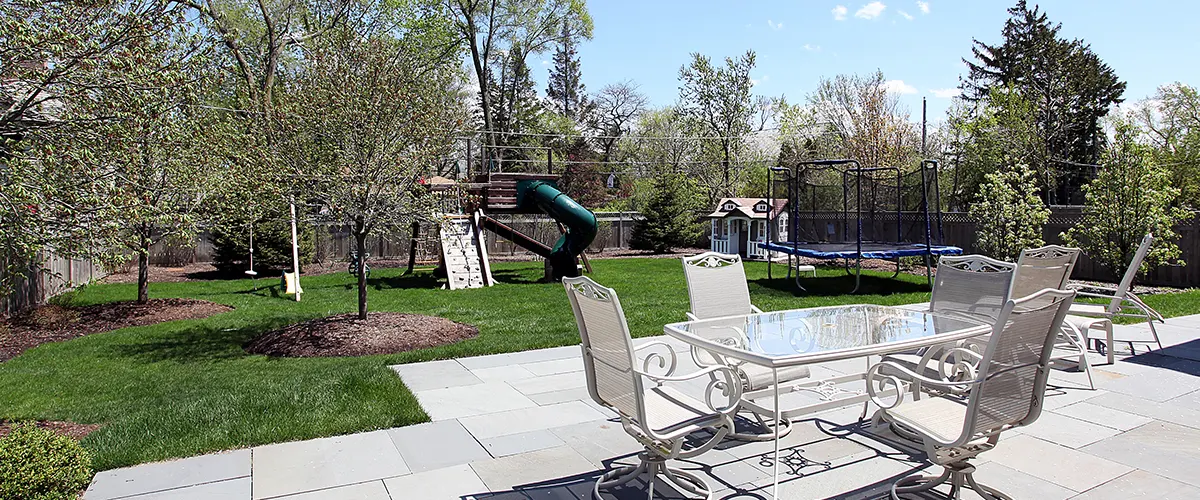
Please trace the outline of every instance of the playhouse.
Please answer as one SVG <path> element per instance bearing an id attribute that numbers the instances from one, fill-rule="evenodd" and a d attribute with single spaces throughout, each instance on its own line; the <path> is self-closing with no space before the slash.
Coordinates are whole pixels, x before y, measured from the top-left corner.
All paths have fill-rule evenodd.
<path id="1" fill-rule="evenodd" d="M 714 212 L 708 215 L 711 227 L 710 249 L 715 252 L 730 254 L 737 254 L 748 260 L 767 260 L 767 253 L 759 243 L 767 243 L 773 235 L 775 241 L 788 241 L 788 214 L 786 210 L 787 200 L 776 199 L 770 204 L 766 198 L 721 198 Z M 774 231 L 767 231 L 770 226 Z"/>

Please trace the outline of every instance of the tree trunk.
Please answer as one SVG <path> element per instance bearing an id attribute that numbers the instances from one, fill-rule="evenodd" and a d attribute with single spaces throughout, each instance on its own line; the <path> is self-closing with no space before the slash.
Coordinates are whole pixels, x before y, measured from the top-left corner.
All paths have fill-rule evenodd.
<path id="1" fill-rule="evenodd" d="M 354 235 L 355 237 L 358 257 L 357 262 L 358 266 L 356 272 L 357 276 L 358 300 L 358 318 L 365 320 L 367 317 L 367 307 L 368 303 L 367 294 L 367 285 L 365 272 L 366 262 L 366 236 L 362 223 L 357 222 Z"/>
<path id="2" fill-rule="evenodd" d="M 148 301 L 148 276 L 149 260 L 148 258 L 150 243 L 149 239 L 142 237 L 138 255 L 138 277 L 137 300 L 137 304 L 146 304 Z"/>

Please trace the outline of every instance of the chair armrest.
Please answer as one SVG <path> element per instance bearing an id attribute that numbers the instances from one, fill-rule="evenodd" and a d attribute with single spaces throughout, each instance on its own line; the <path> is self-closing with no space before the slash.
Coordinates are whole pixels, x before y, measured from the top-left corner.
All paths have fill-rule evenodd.
<path id="1" fill-rule="evenodd" d="M 685 316 L 687 317 L 688 321 L 697 321 L 700 319 L 699 318 L 695 316 L 692 312 L 688 311 L 689 312 L 685 312 Z"/>
<path id="2" fill-rule="evenodd" d="M 1109 295 L 1091 292 L 1086 292 L 1077 290 L 1076 295 L 1080 297 L 1088 297 L 1108 299 L 1118 299 L 1118 297 L 1114 294 Z"/>
<path id="3" fill-rule="evenodd" d="M 1150 317 L 1165 323 L 1165 318 L 1157 311 L 1146 304 L 1136 295 L 1132 291 L 1128 292 L 1126 300 L 1133 303 Z"/>
<path id="4" fill-rule="evenodd" d="M 642 366 L 642 372 L 650 372 L 652 363 L 657 361 L 659 369 L 665 369 L 665 371 L 661 376 L 671 376 L 674 372 L 677 366 L 677 355 L 671 346 L 665 342 L 656 340 L 634 347 L 635 352 L 654 347 L 660 347 L 664 349 L 666 354 L 655 352 L 650 353 L 644 358 Z"/>
<path id="5" fill-rule="evenodd" d="M 759 308 L 751 303 L 750 308 L 753 313 L 760 314 L 764 312 Z"/>
<path id="6" fill-rule="evenodd" d="M 634 372 L 660 385 L 665 382 L 680 382 L 694 379 L 704 376 L 709 376 L 711 380 L 706 388 L 705 403 L 712 411 L 725 415 L 731 415 L 737 411 L 742 394 L 742 387 L 739 376 L 732 368 L 721 365 L 708 367 L 686 375 L 668 376 L 660 376 L 651 374 L 635 369 Z M 727 404 L 721 408 L 716 407 L 712 402 L 713 390 L 720 390 L 722 395 L 727 396 Z"/>
<path id="7" fill-rule="evenodd" d="M 883 409 L 891 409 L 902 403 L 904 398 L 902 388 L 907 384 L 899 377 L 904 376 L 908 381 L 942 388 L 950 392 L 967 390 L 983 381 L 975 378 L 973 367 L 964 363 L 956 363 L 956 365 L 964 364 L 971 376 L 970 380 L 960 381 L 940 380 L 928 378 L 892 361 L 883 361 L 871 366 L 865 376 L 870 400 Z M 879 396 L 889 383 L 895 386 L 897 391 L 896 401 L 892 403 L 885 402 Z M 900 375 L 883 375 L 879 370 L 884 367 L 897 371 Z"/>

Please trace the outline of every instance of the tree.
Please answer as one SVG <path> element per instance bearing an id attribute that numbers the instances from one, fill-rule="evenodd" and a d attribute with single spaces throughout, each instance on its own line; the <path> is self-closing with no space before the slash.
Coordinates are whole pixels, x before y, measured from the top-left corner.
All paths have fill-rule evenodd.
<path id="1" fill-rule="evenodd" d="M 897 94 L 888 92 L 883 73 L 878 71 L 868 76 L 850 75 L 838 75 L 831 79 L 821 79 L 817 89 L 809 98 L 809 104 L 816 116 L 816 121 L 826 126 L 836 139 L 836 152 L 840 157 L 856 159 L 865 167 L 896 167 L 915 166 L 920 152 L 920 138 L 916 129 L 908 119 L 909 115 L 900 104 Z"/>
<path id="2" fill-rule="evenodd" d="M 518 170 L 526 170 L 528 161 L 533 159 L 526 148 L 537 145 L 537 139 L 528 137 L 528 133 L 535 132 L 539 125 L 544 110 L 538 96 L 530 70 L 519 50 L 512 51 L 492 68 L 489 78 L 495 77 L 487 87 L 493 109 L 492 117 L 493 121 L 491 151 L 484 157 L 502 162 L 513 160 Z"/>
<path id="3" fill-rule="evenodd" d="M 715 146 L 719 160 L 721 178 L 719 184 L 708 186 L 713 199 L 723 196 L 732 196 L 735 192 L 737 179 L 730 174 L 734 167 L 734 160 L 743 144 L 743 135 L 751 131 L 751 118 L 755 112 L 751 92 L 752 82 L 749 74 L 755 65 L 755 52 L 749 51 L 737 58 L 726 58 L 724 67 L 714 66 L 708 57 L 698 53 L 693 53 L 691 63 L 679 69 L 680 82 L 679 113 L 701 125 L 704 134 L 713 138 L 710 142 Z"/>
<path id="4" fill-rule="evenodd" d="M 1088 256 L 1105 266 L 1117 276 L 1127 268 L 1145 234 L 1154 233 L 1156 240 L 1142 263 L 1142 272 L 1161 264 L 1182 264 L 1174 225 L 1191 217 L 1189 212 L 1174 205 L 1181 190 L 1171 184 L 1168 172 L 1154 163 L 1150 148 L 1138 141 L 1139 132 L 1125 117 L 1114 120 L 1114 141 L 1104 152 L 1098 176 L 1083 188 L 1086 202 L 1080 222 L 1062 235 L 1066 243 L 1083 248 Z"/>
<path id="5" fill-rule="evenodd" d="M 957 162 L 954 167 L 952 188 L 949 194 L 952 206 L 968 206 L 975 198 L 980 185 L 984 183 L 987 175 L 1003 170 L 1013 163 L 1027 165 L 1045 165 L 1047 160 L 1045 146 L 1038 134 L 1034 106 L 1014 88 L 993 88 L 985 99 L 974 104 L 971 108 L 961 107 L 952 115 L 948 125 L 959 139 L 955 146 Z M 1039 184 L 1035 173 L 1035 188 Z"/>
<path id="6" fill-rule="evenodd" d="M 586 88 L 581 79 L 580 63 L 576 48 L 580 36 L 570 31 L 572 23 L 564 23 L 559 37 L 549 73 L 546 92 L 547 99 L 551 102 L 556 112 L 576 122 L 580 122 L 588 113 L 590 107 L 586 92 Z"/>
<path id="7" fill-rule="evenodd" d="M 478 82 L 485 143 L 492 146 L 498 144 L 491 133 L 497 131 L 494 120 L 496 111 L 490 88 L 489 67 L 496 59 L 525 62 L 528 55 L 545 51 L 565 33 L 589 39 L 592 35 L 592 21 L 583 0 L 445 0 L 445 6 L 449 10 L 457 37 L 469 52 L 476 81 Z"/>
<path id="8" fill-rule="evenodd" d="M 602 152 L 601 159 L 607 163 L 612 158 L 613 150 L 622 136 L 645 109 L 649 99 L 637 90 L 637 85 L 628 80 L 619 83 L 607 85 L 598 92 L 592 99 L 593 110 L 588 121 L 589 127 L 596 135 L 596 139 Z"/>
<path id="9" fill-rule="evenodd" d="M 254 269 L 292 270 L 293 264 L 290 210 L 283 200 L 268 194 L 261 218 L 246 220 L 228 220 L 212 228 L 213 254 L 213 264 L 220 271 L 230 275 L 239 274 L 248 269 L 251 231 L 253 231 Z M 301 265 L 312 262 L 315 252 L 315 231 L 312 225 L 301 219 L 297 223 L 298 245 L 298 254 Z"/>
<path id="10" fill-rule="evenodd" d="M 639 174 L 646 176 L 655 175 L 660 172 L 681 173 L 690 168 L 696 159 L 700 149 L 699 140 L 694 136 L 693 123 L 689 122 L 675 106 L 643 112 L 638 118 L 634 128 L 636 133 L 621 139 L 622 145 L 616 149 L 622 154 L 624 160 L 632 164 Z"/>
<path id="11" fill-rule="evenodd" d="M 1166 166 L 1171 178 L 1171 184 L 1181 189 L 1179 205 L 1189 207 L 1200 207 L 1200 91 L 1193 87 L 1179 83 L 1161 86 L 1153 98 L 1140 102 L 1133 115 L 1135 122 L 1144 132 L 1145 138 L 1153 150 L 1154 159 L 1157 164 Z"/>
<path id="12" fill-rule="evenodd" d="M 1067 40 L 1058 36 L 1062 24 L 1052 24 L 1036 5 L 1031 11 L 1024 0 L 1018 0 L 1002 30 L 1004 41 L 998 45 L 990 45 L 975 39 L 972 49 L 974 61 L 964 59 L 970 74 L 962 83 L 965 98 L 974 101 L 985 99 L 994 88 L 1013 87 L 1035 106 L 1037 129 L 1051 159 L 1088 164 L 1095 163 L 1103 145 L 1102 119 L 1114 104 L 1121 103 L 1126 84 L 1081 40 Z M 1048 163 L 1032 166 L 1038 170 L 1047 200 L 1052 203 L 1069 196 L 1065 185 L 1079 175 L 1060 168 L 1064 163 Z"/>
<path id="13" fill-rule="evenodd" d="M 453 149 L 453 134 L 462 124 L 454 82 L 459 78 L 456 56 L 421 50 L 428 39 L 444 36 L 450 30 L 435 17 L 414 17 L 401 26 L 379 26 L 369 32 L 340 28 L 306 46 L 303 56 L 308 63 L 292 79 L 272 122 L 281 133 L 280 149 L 314 200 L 323 206 L 326 219 L 348 225 L 359 255 L 365 255 L 367 238 L 379 232 L 402 232 L 415 220 L 429 220 L 434 212 L 433 198 L 416 183 Z M 367 284 L 364 269 L 365 259 L 361 259 L 357 277 L 359 319 L 367 316 Z"/>
<path id="14" fill-rule="evenodd" d="M 101 241 L 100 226 L 111 213 L 104 193 L 98 186 L 108 173 L 94 168 L 93 161 L 73 161 L 106 155 L 109 145 L 103 141 L 77 141 L 73 137 L 113 121 L 113 110 L 95 104 L 98 99 L 133 83 L 124 68 L 155 60 L 148 44 L 141 43 L 163 26 L 175 25 L 185 9 L 165 1 L 120 2 L 114 1 L 89 2 L 17 0 L 0 3 L 0 183 L 0 274 L 0 292 L 6 291 L 14 281 L 31 269 L 42 273 L 40 253 L 51 249 L 56 255 L 116 263 L 122 253 Z"/>
<path id="15" fill-rule="evenodd" d="M 976 223 L 977 248 L 983 253 L 1002 260 L 1015 261 L 1023 249 L 1043 247 L 1042 229 L 1049 217 L 1049 210 L 1039 197 L 1033 171 L 1026 164 L 1014 163 L 1009 167 L 988 173 L 979 188 L 977 199 L 970 207 L 969 215 Z"/>
<path id="16" fill-rule="evenodd" d="M 631 237 L 630 244 L 632 248 L 662 253 L 669 252 L 674 248 L 695 245 L 701 233 L 696 217 L 700 199 L 696 194 L 695 183 L 680 173 L 663 173 L 654 178 L 652 192 L 649 199 L 641 209 L 642 218 L 635 223 Z"/>

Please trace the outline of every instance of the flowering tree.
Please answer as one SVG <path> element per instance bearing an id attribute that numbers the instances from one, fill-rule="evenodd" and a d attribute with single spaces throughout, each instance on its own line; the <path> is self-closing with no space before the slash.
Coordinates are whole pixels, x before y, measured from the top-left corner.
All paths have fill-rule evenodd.
<path id="1" fill-rule="evenodd" d="M 366 26 L 352 25 L 336 28 L 306 46 L 303 54 L 304 64 L 283 95 L 272 125 L 273 145 L 297 182 L 296 193 L 322 205 L 326 219 L 349 226 L 359 255 L 365 255 L 367 238 L 381 231 L 404 231 L 413 220 L 429 219 L 434 212 L 434 200 L 416 183 L 453 149 L 453 134 L 462 124 L 466 113 L 460 106 L 455 85 L 461 80 L 456 51 L 435 50 L 439 43 L 452 43 L 448 25 L 434 13 L 426 17 L 407 17 L 403 25 Z M 365 259 L 358 259 L 358 317 L 367 318 L 367 285 L 364 269 Z"/>
<path id="2" fill-rule="evenodd" d="M 1129 265 L 1144 235 L 1152 232 L 1157 238 L 1142 263 L 1143 271 L 1161 264 L 1182 264 L 1174 226 L 1191 216 L 1187 210 L 1174 205 L 1180 194 L 1180 189 L 1172 184 L 1167 170 L 1153 163 L 1151 148 L 1138 141 L 1139 130 L 1127 120 L 1116 119 L 1114 140 L 1102 156 L 1098 176 L 1084 188 L 1086 203 L 1081 221 L 1062 235 L 1067 243 L 1082 247 L 1091 258 L 1099 262 L 1118 275 Z"/>
<path id="3" fill-rule="evenodd" d="M 1023 249 L 1043 246 L 1042 229 L 1049 216 L 1049 211 L 1038 195 L 1034 172 L 1027 165 L 1019 163 L 1010 168 L 987 174 L 984 181 L 980 186 L 976 202 L 969 208 L 969 215 L 976 223 L 976 243 L 979 251 L 998 259 L 1014 261 Z"/>

